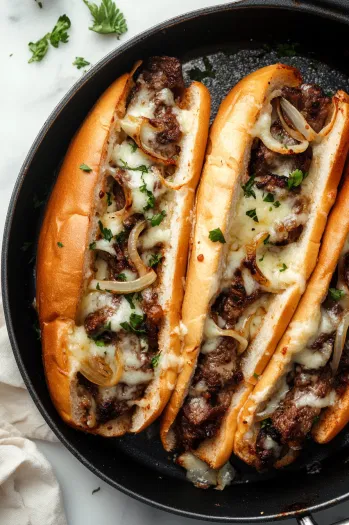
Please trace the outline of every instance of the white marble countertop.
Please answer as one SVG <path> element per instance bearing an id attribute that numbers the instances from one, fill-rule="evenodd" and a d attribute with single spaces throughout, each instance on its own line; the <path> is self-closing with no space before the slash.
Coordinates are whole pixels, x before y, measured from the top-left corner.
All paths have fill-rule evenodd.
<path id="1" fill-rule="evenodd" d="M 51 111 L 68 90 L 83 73 L 71 65 L 76 56 L 82 56 L 94 64 L 115 47 L 140 32 L 162 21 L 182 13 L 215 4 L 228 3 L 220 0 L 178 0 L 174 2 L 166 0 L 117 0 L 117 6 L 126 14 L 129 30 L 119 41 L 113 36 L 98 35 L 88 30 L 91 16 L 82 0 L 42 0 L 43 8 L 39 8 L 35 0 L 0 0 L 0 31 L 2 38 L 0 53 L 2 72 L 0 87 L 1 121 L 0 134 L 1 145 L 0 168 L 0 239 L 2 237 L 8 202 L 20 167 L 35 137 Z M 52 463 L 61 486 L 69 525 L 146 525 L 150 524 L 187 525 L 196 522 L 168 514 L 144 505 L 115 490 L 99 479 L 76 460 L 62 445 L 38 442 L 38 446 Z M 41 63 L 27 64 L 30 56 L 27 45 L 29 41 L 36 41 L 53 28 L 59 16 L 65 13 L 71 18 L 70 41 L 56 49 L 51 48 Z M 316 517 L 320 523 L 330 523 L 349 515 L 349 504 L 343 504 Z M 101 490 L 92 495 L 92 491 L 99 486 Z"/>

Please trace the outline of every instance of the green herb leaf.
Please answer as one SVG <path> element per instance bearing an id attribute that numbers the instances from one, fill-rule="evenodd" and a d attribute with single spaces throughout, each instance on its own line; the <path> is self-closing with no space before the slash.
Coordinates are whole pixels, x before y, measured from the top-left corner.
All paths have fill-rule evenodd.
<path id="1" fill-rule="evenodd" d="M 106 193 L 107 197 L 107 205 L 108 207 L 112 205 L 112 203 L 111 192 L 108 192 Z"/>
<path id="2" fill-rule="evenodd" d="M 27 242 L 24 242 L 21 248 L 22 251 L 25 252 L 33 245 L 33 242 L 29 241 L 25 241 Z"/>
<path id="3" fill-rule="evenodd" d="M 225 237 L 224 236 L 220 228 L 216 228 L 216 229 L 210 231 L 209 234 L 209 239 L 213 242 L 219 242 L 223 244 L 226 243 Z"/>
<path id="4" fill-rule="evenodd" d="M 264 239 L 263 244 L 265 245 L 269 243 L 270 236 L 268 233 L 268 236 Z"/>
<path id="5" fill-rule="evenodd" d="M 58 48 L 60 42 L 64 43 L 68 43 L 69 36 L 67 32 L 71 26 L 71 22 L 68 16 L 64 14 L 64 15 L 60 16 L 50 35 L 50 42 L 53 47 Z"/>
<path id="6" fill-rule="evenodd" d="M 340 301 L 345 294 L 345 292 L 344 291 L 336 288 L 329 288 L 329 293 L 331 297 L 334 301 Z"/>
<path id="7" fill-rule="evenodd" d="M 102 222 L 100 221 L 98 222 L 100 230 L 100 231 L 104 239 L 108 241 L 109 242 L 112 240 L 113 236 L 112 231 L 109 229 L 104 227 Z"/>
<path id="8" fill-rule="evenodd" d="M 271 418 L 267 418 L 261 421 L 261 428 L 265 428 L 272 425 L 272 420 Z"/>
<path id="9" fill-rule="evenodd" d="M 118 244 L 121 245 L 124 243 L 127 237 L 127 233 L 126 230 L 124 230 L 115 235 L 115 239 Z"/>
<path id="10" fill-rule="evenodd" d="M 268 193 L 263 199 L 264 202 L 269 202 L 273 203 L 274 201 L 274 195 L 272 193 Z"/>
<path id="11" fill-rule="evenodd" d="M 125 282 L 127 281 L 127 277 L 126 277 L 125 273 L 120 273 L 116 276 L 116 280 L 120 281 Z"/>
<path id="12" fill-rule="evenodd" d="M 254 209 L 248 210 L 246 213 L 246 215 L 253 219 L 254 221 L 258 223 L 259 222 L 256 212 L 256 208 Z"/>
<path id="13" fill-rule="evenodd" d="M 264 254 L 260 259 L 259 257 L 259 262 L 262 262 L 264 259 Z"/>
<path id="14" fill-rule="evenodd" d="M 156 355 L 151 359 L 151 364 L 152 368 L 156 368 L 157 367 L 159 363 L 161 353 L 160 355 L 160 353 Z"/>
<path id="15" fill-rule="evenodd" d="M 161 213 L 153 215 L 150 220 L 152 228 L 153 227 L 159 225 L 166 216 L 166 211 L 162 210 Z"/>
<path id="16" fill-rule="evenodd" d="M 283 272 L 287 270 L 288 268 L 286 264 L 284 263 L 282 264 L 282 268 L 278 270 L 281 272 Z"/>
<path id="17" fill-rule="evenodd" d="M 296 50 L 299 45 L 298 43 L 281 43 L 276 46 L 276 50 L 278 57 L 292 57 L 297 55 L 297 50 Z"/>
<path id="18" fill-rule="evenodd" d="M 281 204 L 279 201 L 275 201 L 273 204 L 274 207 L 277 208 L 282 205 Z"/>
<path id="19" fill-rule="evenodd" d="M 104 347 L 105 346 L 105 342 L 103 340 L 99 339 L 95 339 L 94 341 L 96 345 L 96 346 L 100 347 Z"/>
<path id="20" fill-rule="evenodd" d="M 162 260 L 163 256 L 161 253 L 157 253 L 159 254 L 152 254 L 148 262 L 148 266 L 153 267 L 154 267 Z"/>
<path id="21" fill-rule="evenodd" d="M 96 243 L 95 241 L 89 244 L 89 249 L 91 250 L 95 250 L 96 248 Z"/>
<path id="22" fill-rule="evenodd" d="M 137 144 L 133 141 L 131 142 L 129 142 L 129 144 L 131 148 L 132 153 L 136 152 L 136 151 L 138 148 Z"/>
<path id="23" fill-rule="evenodd" d="M 255 373 L 254 372 L 253 376 L 256 380 L 257 379 L 259 378 L 259 374 Z"/>
<path id="24" fill-rule="evenodd" d="M 91 64 L 90 63 L 82 57 L 76 57 L 72 65 L 76 66 L 78 70 Z"/>
<path id="25" fill-rule="evenodd" d="M 44 58 L 47 53 L 49 46 L 49 41 L 50 33 L 46 34 L 46 35 L 36 42 L 31 42 L 27 45 L 32 53 L 32 57 L 29 59 L 28 63 L 36 62 L 40 62 Z"/>
<path id="26" fill-rule="evenodd" d="M 144 181 L 143 174 L 142 177 L 143 185 L 139 188 L 141 192 L 147 195 L 147 204 L 143 207 L 144 211 L 146 211 L 152 208 L 154 208 L 155 204 L 155 197 L 153 193 L 149 190 L 148 190 L 145 182 Z"/>
<path id="27" fill-rule="evenodd" d="M 241 186 L 244 192 L 244 196 L 247 197 L 247 198 L 252 196 L 255 200 L 256 198 L 256 196 L 254 191 L 252 188 L 255 182 L 255 175 L 252 175 L 246 183 L 247 184 L 245 184 Z"/>
<path id="28" fill-rule="evenodd" d="M 297 169 L 295 170 L 289 174 L 289 177 L 287 182 L 288 186 L 288 189 L 293 189 L 291 188 L 297 187 L 303 182 L 304 178 L 306 178 L 308 174 L 309 173 L 303 173 L 301 169 Z"/>
<path id="29" fill-rule="evenodd" d="M 215 78 L 216 74 L 210 61 L 208 57 L 204 57 L 203 60 L 204 65 L 205 69 L 203 70 L 202 70 L 197 67 L 195 67 L 188 71 L 189 78 L 192 80 L 195 80 L 200 82 L 205 79 L 208 78 Z"/>
<path id="30" fill-rule="evenodd" d="M 127 162 L 126 163 L 123 159 L 119 159 L 122 164 L 123 169 L 126 169 L 132 171 L 139 171 L 143 173 L 148 173 L 149 171 L 148 167 L 145 165 L 140 165 L 134 168 L 129 166 Z"/>
<path id="31" fill-rule="evenodd" d="M 133 301 L 133 294 L 126 294 L 128 295 L 124 295 L 125 300 L 126 299 L 130 306 L 130 308 L 134 310 L 135 309 L 135 305 Z"/>
<path id="32" fill-rule="evenodd" d="M 129 322 L 125 322 L 121 323 L 120 324 L 124 330 L 128 332 L 132 332 L 138 334 L 144 333 L 146 332 L 144 327 L 143 326 L 144 321 L 146 316 L 133 313 L 130 316 Z"/>
<path id="33" fill-rule="evenodd" d="M 57 246 L 61 248 L 65 247 L 64 246 L 63 243 L 59 242 L 57 242 Z"/>
<path id="34" fill-rule="evenodd" d="M 102 34 L 116 34 L 118 37 L 127 31 L 127 24 L 123 14 L 116 6 L 112 0 L 102 0 L 101 5 L 99 6 L 87 0 L 83 0 L 86 5 L 89 9 L 93 18 L 93 25 L 89 27 L 90 30 Z"/>
<path id="35" fill-rule="evenodd" d="M 96 288 L 97 290 L 101 290 L 99 283 L 97 283 Z"/>
<path id="36" fill-rule="evenodd" d="M 87 172 L 91 172 L 92 170 L 92 168 L 85 164 L 81 164 L 79 167 L 82 171 Z"/>

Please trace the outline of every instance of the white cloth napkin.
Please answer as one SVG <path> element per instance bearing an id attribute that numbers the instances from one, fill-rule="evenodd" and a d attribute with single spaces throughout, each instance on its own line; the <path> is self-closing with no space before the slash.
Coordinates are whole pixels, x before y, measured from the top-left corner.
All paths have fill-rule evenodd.
<path id="1" fill-rule="evenodd" d="M 67 525 L 59 486 L 51 466 L 44 456 L 40 453 L 32 439 L 58 441 L 43 419 L 27 391 L 16 364 L 4 324 L 2 311 L 0 311 L 0 525 Z"/>

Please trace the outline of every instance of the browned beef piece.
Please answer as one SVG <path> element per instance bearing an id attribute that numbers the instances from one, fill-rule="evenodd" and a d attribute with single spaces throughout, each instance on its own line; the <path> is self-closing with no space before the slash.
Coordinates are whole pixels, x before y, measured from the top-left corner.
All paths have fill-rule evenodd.
<path id="1" fill-rule="evenodd" d="M 199 380 L 204 380 L 210 392 L 221 389 L 227 383 L 231 382 L 238 367 L 237 358 L 237 349 L 238 345 L 235 339 L 224 337 L 216 350 L 202 356 L 195 375 L 194 377 L 193 384 L 197 381 L 197 376 L 199 376 Z"/>
<path id="2" fill-rule="evenodd" d="M 159 128 L 160 131 L 156 135 L 158 144 L 165 145 L 178 142 L 181 136 L 181 132 L 179 124 L 176 117 L 173 113 L 171 107 L 169 107 L 158 118 L 152 119 L 150 120 L 150 124 L 156 128 Z"/>
<path id="3" fill-rule="evenodd" d="M 131 268 L 124 252 L 123 248 L 116 242 L 113 246 L 115 252 L 115 256 L 114 256 L 107 252 L 103 251 L 99 251 L 99 257 L 105 260 L 108 264 L 109 274 L 109 278 L 112 280 L 117 280 L 119 274 L 123 272 L 123 270 Z"/>
<path id="4" fill-rule="evenodd" d="M 287 187 L 287 177 L 276 175 L 269 174 L 265 175 L 262 175 L 256 178 L 256 186 L 257 188 L 271 193 L 275 192 L 275 188 L 286 189 Z"/>
<path id="5" fill-rule="evenodd" d="M 320 413 L 321 409 L 316 407 L 306 406 L 297 407 L 296 401 L 302 394 L 313 393 L 316 397 L 324 398 L 330 391 L 332 384 L 332 375 L 330 366 L 326 365 L 325 367 L 319 370 L 309 370 L 305 371 L 303 367 L 297 365 L 294 387 L 287 393 L 285 398 L 272 416 L 272 422 L 273 426 L 280 435 L 281 442 L 293 448 L 300 448 L 306 436 L 310 431 L 316 416 Z"/>
<path id="6" fill-rule="evenodd" d="M 143 220 L 143 215 L 138 213 L 135 214 L 127 216 L 125 220 L 123 222 L 124 227 L 128 230 L 131 230 L 136 224 L 138 222 L 141 220 Z"/>
<path id="7" fill-rule="evenodd" d="M 284 87 L 282 90 L 282 96 L 288 100 L 300 111 L 301 111 L 308 123 L 317 133 L 323 128 L 329 113 L 331 102 L 331 98 L 326 96 L 321 88 L 318 85 L 304 84 L 299 88 Z"/>
<path id="8" fill-rule="evenodd" d="M 157 352 L 158 350 L 158 334 L 160 329 L 163 316 L 163 311 L 161 306 L 158 302 L 158 293 L 148 290 L 143 293 L 142 305 L 142 309 L 146 316 L 145 322 L 146 334 L 147 334 L 150 351 Z"/>
<path id="9" fill-rule="evenodd" d="M 257 290 L 248 296 L 244 287 L 241 272 L 242 271 L 238 270 L 236 272 L 230 288 L 222 292 L 217 298 L 212 307 L 212 311 L 218 313 L 226 322 L 228 328 L 232 328 L 247 307 L 255 301 L 261 295 L 262 291 Z"/>
<path id="10" fill-rule="evenodd" d="M 334 344 L 335 336 L 335 332 L 331 332 L 333 333 L 324 333 L 320 334 L 310 347 L 312 349 L 317 350 L 321 350 L 323 347 L 325 343 L 331 343 L 332 346 Z"/>
<path id="11" fill-rule="evenodd" d="M 261 428 L 257 436 L 255 447 L 256 457 L 256 467 L 258 471 L 261 471 L 272 467 L 275 462 L 280 458 L 282 450 L 282 446 L 280 444 L 280 437 L 277 431 L 273 427 L 272 425 L 267 426 L 269 427 Z M 269 441 L 273 439 L 273 442 Z"/>
<path id="12" fill-rule="evenodd" d="M 87 379 L 79 372 L 78 371 L 77 376 L 78 386 L 82 386 L 85 389 L 95 398 L 98 394 L 98 386 L 91 382 Z"/>
<path id="13" fill-rule="evenodd" d="M 122 210 L 125 206 L 126 201 L 124 192 L 122 186 L 118 181 L 114 180 L 113 185 L 113 191 L 114 197 L 116 204 L 116 209 L 117 211 Z"/>
<path id="14" fill-rule="evenodd" d="M 284 177 L 278 176 L 281 178 L 275 179 L 269 179 L 267 183 L 269 188 L 263 186 L 263 182 L 258 180 L 261 177 L 275 174 L 282 163 L 287 163 L 290 172 L 299 169 L 304 173 L 308 172 L 309 170 L 312 158 L 312 148 L 308 147 L 304 153 L 289 155 L 284 155 L 271 151 L 264 145 L 262 141 L 258 141 L 257 146 L 252 151 L 250 167 L 249 173 L 257 175 L 256 186 L 267 191 L 274 192 L 276 188 L 287 188 L 287 178 L 286 180 L 286 184 L 282 183 L 280 179 L 285 179 Z"/>
<path id="15" fill-rule="evenodd" d="M 282 223 L 279 228 L 280 232 L 280 240 L 276 239 L 272 239 L 275 246 L 284 246 L 292 243 L 297 241 L 302 233 L 304 228 L 302 224 L 295 223 L 291 222 Z"/>
<path id="16" fill-rule="evenodd" d="M 113 314 L 114 310 L 110 307 L 103 307 L 87 315 L 84 321 L 84 326 L 88 336 L 90 337 L 94 337 L 100 334 L 106 330 L 106 326 L 108 322 L 108 318 Z"/>
<path id="17" fill-rule="evenodd" d="M 175 92 L 178 96 L 185 87 L 182 72 L 181 62 L 177 58 L 165 56 L 154 56 L 149 59 L 143 72 L 143 77 L 151 89 L 159 91 L 165 88 L 168 88 Z"/>

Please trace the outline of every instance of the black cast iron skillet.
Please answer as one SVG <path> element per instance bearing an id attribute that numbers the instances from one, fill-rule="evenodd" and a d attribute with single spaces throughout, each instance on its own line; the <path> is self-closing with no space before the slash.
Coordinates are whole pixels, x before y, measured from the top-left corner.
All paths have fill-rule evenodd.
<path id="1" fill-rule="evenodd" d="M 306 81 L 319 82 L 328 92 L 343 88 L 349 91 L 349 7 L 346 0 L 321 2 L 281 0 L 246 0 L 241 2 L 200 11 L 171 20 L 133 39 L 110 54 L 87 73 L 70 91 L 48 119 L 27 156 L 15 186 L 8 213 L 2 252 L 2 275 L 3 295 L 7 325 L 14 353 L 27 386 L 36 404 L 50 426 L 67 448 L 87 467 L 107 482 L 131 496 L 162 509 L 189 517 L 230 522 L 261 521 L 301 515 L 327 507 L 348 498 L 349 475 L 347 461 L 349 456 L 348 431 L 341 434 L 328 446 L 307 445 L 300 459 L 292 466 L 282 471 L 260 475 L 233 458 L 238 473 L 233 485 L 222 492 L 209 490 L 204 493 L 186 482 L 184 473 L 161 448 L 156 424 L 139 436 L 129 436 L 119 439 L 104 439 L 73 430 L 61 421 L 51 402 L 45 382 L 41 358 L 40 342 L 34 329 L 35 315 L 31 305 L 34 297 L 34 255 L 45 202 L 72 136 L 98 97 L 116 77 L 129 69 L 137 59 L 156 54 L 174 55 L 182 58 L 187 79 L 195 66 L 203 69 L 202 57 L 208 55 L 215 70 L 215 77 L 206 80 L 213 98 L 213 117 L 222 98 L 242 76 L 266 64 L 281 61 L 300 67 Z"/>

